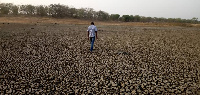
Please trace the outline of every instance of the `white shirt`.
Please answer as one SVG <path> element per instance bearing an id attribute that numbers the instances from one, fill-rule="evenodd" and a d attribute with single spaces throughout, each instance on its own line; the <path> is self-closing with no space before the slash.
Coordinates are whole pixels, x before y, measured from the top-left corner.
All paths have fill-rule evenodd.
<path id="1" fill-rule="evenodd" d="M 95 37 L 95 31 L 97 31 L 97 29 L 95 25 L 91 25 L 89 26 L 87 31 L 89 31 L 89 37 Z"/>

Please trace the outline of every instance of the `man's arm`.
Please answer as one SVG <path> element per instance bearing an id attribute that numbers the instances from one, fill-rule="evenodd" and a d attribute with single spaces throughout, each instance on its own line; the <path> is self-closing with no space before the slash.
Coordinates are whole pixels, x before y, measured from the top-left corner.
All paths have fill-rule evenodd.
<path id="1" fill-rule="evenodd" d="M 96 39 L 98 39 L 97 32 L 97 27 L 95 25 L 95 29 Z"/>
<path id="2" fill-rule="evenodd" d="M 90 41 L 89 36 L 89 30 L 88 33 L 88 38 Z"/>
<path id="3" fill-rule="evenodd" d="M 96 39 L 98 39 L 97 35 L 97 31 L 95 31 L 96 37 Z"/>

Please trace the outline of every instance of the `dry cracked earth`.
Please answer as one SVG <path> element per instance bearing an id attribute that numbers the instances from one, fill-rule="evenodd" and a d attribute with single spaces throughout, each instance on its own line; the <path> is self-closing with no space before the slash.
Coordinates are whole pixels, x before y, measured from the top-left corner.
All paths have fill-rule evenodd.
<path id="1" fill-rule="evenodd" d="M 88 25 L 63 24 L 53 23 L 20 24 L 12 23 L 1 23 L 0 28 L 0 93 L 3 94 L 64 94 L 75 95 L 84 94 L 96 95 L 101 94 L 123 94 L 127 95 L 166 94 L 196 95 L 200 94 L 200 28 L 190 27 L 149 27 L 109 25 L 97 25 L 98 30 L 98 39 L 96 39 L 93 53 L 89 52 L 90 45 L 86 32 Z"/>

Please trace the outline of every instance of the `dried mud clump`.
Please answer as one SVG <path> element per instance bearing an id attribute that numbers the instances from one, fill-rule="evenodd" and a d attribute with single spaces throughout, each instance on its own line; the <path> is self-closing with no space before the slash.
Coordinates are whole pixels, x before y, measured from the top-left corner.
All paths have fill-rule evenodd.
<path id="1" fill-rule="evenodd" d="M 87 38 L 86 25 L 68 25 L 56 23 L 52 24 L 26 25 L 16 24 L 4 24 L 0 29 L 0 93 L 3 94 L 124 94 L 128 95 L 135 94 L 187 94 L 191 95 L 200 94 L 200 28 L 169 27 L 146 27 L 124 26 L 98 26 L 99 32 L 98 34 L 99 38 L 95 42 L 94 50 L 91 54 L 89 51 L 90 44 Z"/>

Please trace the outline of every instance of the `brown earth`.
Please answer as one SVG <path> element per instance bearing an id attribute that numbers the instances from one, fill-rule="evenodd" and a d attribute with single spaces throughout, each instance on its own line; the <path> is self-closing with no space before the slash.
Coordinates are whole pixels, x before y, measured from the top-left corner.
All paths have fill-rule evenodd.
<path id="1" fill-rule="evenodd" d="M 82 21 L 74 19 L 61 19 L 39 18 L 21 18 L 15 19 L 18 17 L 8 18 L 1 18 L 0 19 L 0 88 L 1 94 L 87 94 L 91 93 L 92 94 L 185 94 L 194 95 L 200 94 L 200 35 L 200 28 L 196 27 L 165 26 L 161 25 L 156 26 L 152 25 L 143 25 L 131 23 L 95 22 L 98 29 L 98 39 L 96 39 L 93 53 L 89 52 L 90 44 L 87 37 L 87 28 L 90 21 Z"/>
<path id="2" fill-rule="evenodd" d="M 90 24 L 91 21 L 87 20 L 83 20 L 67 18 L 63 19 L 58 19 L 46 17 L 0 17 L 0 23 L 21 23 L 25 24 L 46 23 L 52 23 L 67 24 L 84 25 Z M 182 23 L 155 23 L 157 22 L 153 23 L 149 23 L 135 22 L 124 22 L 108 21 L 98 21 L 94 24 L 101 25 L 109 25 L 122 26 L 120 25 L 126 26 L 124 25 L 129 26 L 152 26 L 156 27 L 163 26 L 161 27 L 174 26 L 191 27 L 200 27 L 200 24 L 196 24 Z"/>

